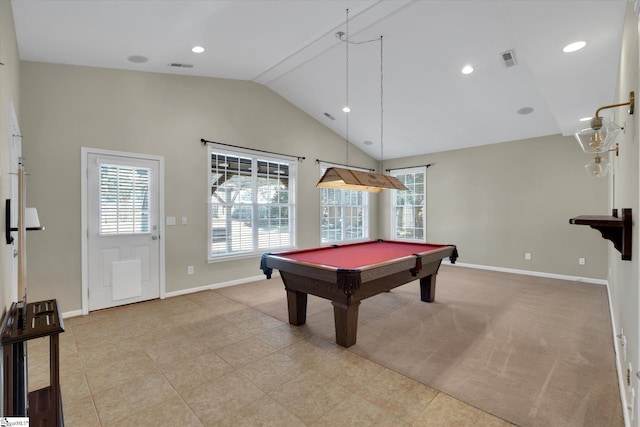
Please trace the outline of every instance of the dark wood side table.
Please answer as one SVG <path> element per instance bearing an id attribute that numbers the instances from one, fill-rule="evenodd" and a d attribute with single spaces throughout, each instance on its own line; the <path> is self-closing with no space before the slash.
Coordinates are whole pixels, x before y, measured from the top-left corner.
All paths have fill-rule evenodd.
<path id="1" fill-rule="evenodd" d="M 12 303 L 1 337 L 3 349 L 4 382 L 3 387 L 3 416 L 28 416 L 30 424 L 44 427 L 63 426 L 64 422 L 59 381 L 59 334 L 64 331 L 63 320 L 55 299 L 26 304 L 26 309 L 22 310 L 21 303 Z M 49 336 L 50 341 L 49 345 L 50 367 L 50 385 L 41 389 L 33 391 L 27 394 L 26 343 L 30 340 Z"/>

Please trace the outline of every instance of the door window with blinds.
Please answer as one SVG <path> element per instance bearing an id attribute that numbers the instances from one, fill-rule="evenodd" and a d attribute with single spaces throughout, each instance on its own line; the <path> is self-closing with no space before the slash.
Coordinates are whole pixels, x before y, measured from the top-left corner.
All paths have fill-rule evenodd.
<path id="1" fill-rule="evenodd" d="M 118 165 L 100 164 L 99 169 L 99 213 L 100 217 L 99 232 L 101 236 L 150 233 L 150 181 L 151 169 Z"/>
<path id="2" fill-rule="evenodd" d="M 248 150 L 231 151 L 220 146 L 210 145 L 208 152 L 210 165 L 209 172 L 210 191 L 209 214 L 209 261 L 262 253 L 271 250 L 291 248 L 295 245 L 295 188 L 297 159 L 270 154 L 266 156 L 260 152 Z"/>
<path id="3" fill-rule="evenodd" d="M 366 240 L 369 236 L 368 232 L 369 228 L 368 223 L 369 216 L 368 207 L 368 193 L 363 191 L 347 190 L 341 190 L 325 188 L 320 188 L 321 230 L 321 245 L 330 244 L 340 242 Z M 328 167 L 335 166 L 328 163 L 321 163 L 320 177 L 325 172 Z"/>
<path id="4" fill-rule="evenodd" d="M 391 234 L 393 239 L 398 240 L 426 241 L 426 166 L 414 168 L 400 169 L 391 171 L 391 175 L 397 177 L 407 188 L 407 190 L 393 190 L 394 193 L 391 199 L 392 205 L 391 209 L 392 215 L 392 219 Z"/>

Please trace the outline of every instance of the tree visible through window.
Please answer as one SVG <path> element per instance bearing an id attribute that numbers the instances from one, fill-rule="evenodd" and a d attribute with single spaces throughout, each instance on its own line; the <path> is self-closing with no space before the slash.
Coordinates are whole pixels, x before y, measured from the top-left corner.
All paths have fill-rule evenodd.
<path id="1" fill-rule="evenodd" d="M 401 169 L 391 171 L 391 175 L 397 177 L 407 188 L 407 190 L 393 190 L 395 194 L 392 198 L 392 221 L 391 234 L 393 239 L 400 240 L 411 240 L 426 241 L 426 167 L 417 167 L 419 168 Z"/>
<path id="2" fill-rule="evenodd" d="M 210 242 L 209 259 L 245 254 L 262 253 L 269 250 L 293 247 L 295 243 L 295 194 L 294 189 L 296 166 L 295 160 L 283 158 L 267 157 L 251 151 L 233 152 L 213 146 L 209 150 L 210 166 Z"/>

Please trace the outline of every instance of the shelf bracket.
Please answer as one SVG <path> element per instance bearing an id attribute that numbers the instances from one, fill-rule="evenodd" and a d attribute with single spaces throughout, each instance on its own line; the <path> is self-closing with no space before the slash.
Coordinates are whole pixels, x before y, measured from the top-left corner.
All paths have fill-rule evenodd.
<path id="1" fill-rule="evenodd" d="M 569 219 L 570 224 L 583 225 L 589 225 L 590 227 L 599 231 L 604 239 L 610 240 L 621 254 L 621 259 L 630 261 L 632 256 L 632 209 L 625 207 L 622 211 L 622 217 L 618 217 L 618 210 L 613 208 L 611 216 L 600 216 L 584 215 Z"/>

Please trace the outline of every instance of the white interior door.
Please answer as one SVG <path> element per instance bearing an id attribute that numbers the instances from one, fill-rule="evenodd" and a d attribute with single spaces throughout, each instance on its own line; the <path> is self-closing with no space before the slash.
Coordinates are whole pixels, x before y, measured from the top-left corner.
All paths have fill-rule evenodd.
<path id="1" fill-rule="evenodd" d="M 18 122 L 13 103 L 10 103 L 10 139 L 11 143 L 10 147 L 9 172 L 11 192 L 11 227 L 17 227 L 18 207 L 18 167 L 22 154 L 21 141 L 22 139 Z M 18 233 L 11 233 L 13 240 L 11 244 L 10 281 L 10 291 L 11 289 L 10 301 L 18 302 L 18 298 L 22 299 L 23 295 L 18 296 L 18 270 L 17 245 Z"/>
<path id="2" fill-rule="evenodd" d="M 160 231 L 160 196 L 159 175 L 161 170 L 158 159 L 134 157 L 96 153 L 87 153 L 87 187 L 86 202 L 88 305 L 90 311 L 152 299 L 160 297 L 161 258 Z"/>

